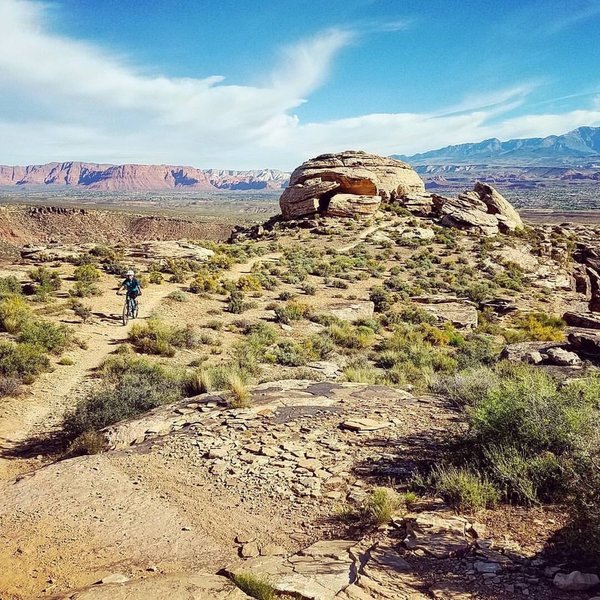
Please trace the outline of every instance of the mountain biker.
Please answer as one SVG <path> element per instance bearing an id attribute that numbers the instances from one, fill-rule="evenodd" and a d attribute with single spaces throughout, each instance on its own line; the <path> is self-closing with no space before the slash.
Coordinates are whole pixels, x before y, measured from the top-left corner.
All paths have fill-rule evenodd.
<path id="1" fill-rule="evenodd" d="M 126 288 L 126 296 L 127 300 L 132 299 L 135 303 L 137 307 L 137 298 L 142 295 L 141 285 L 139 281 L 135 276 L 134 270 L 127 270 L 126 277 L 119 287 L 117 291 L 118 296 L 122 288 Z"/>

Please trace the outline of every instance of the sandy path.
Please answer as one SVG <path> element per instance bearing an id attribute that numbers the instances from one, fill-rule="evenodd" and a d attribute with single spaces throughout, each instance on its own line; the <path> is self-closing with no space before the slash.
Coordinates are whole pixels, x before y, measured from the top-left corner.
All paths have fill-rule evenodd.
<path id="1" fill-rule="evenodd" d="M 102 295 L 84 301 L 91 306 L 94 317 L 88 324 L 73 324 L 78 319 L 69 315 L 61 318 L 72 326 L 77 337 L 88 345 L 86 349 L 75 348 L 65 354 L 73 358 L 76 364 L 70 366 L 54 365 L 54 370 L 43 374 L 28 388 L 23 396 L 16 398 L 5 398 L 0 405 L 0 478 L 10 477 L 32 466 L 30 461 L 11 456 L 24 442 L 50 433 L 59 426 L 65 413 L 74 406 L 84 390 L 92 373 L 115 348 L 117 344 L 125 340 L 132 323 L 125 327 L 120 324 L 120 312 L 124 298 L 115 296 L 114 281 L 105 281 Z M 166 296 L 177 287 L 171 283 L 146 288 L 140 301 L 140 319 L 147 318 Z"/>

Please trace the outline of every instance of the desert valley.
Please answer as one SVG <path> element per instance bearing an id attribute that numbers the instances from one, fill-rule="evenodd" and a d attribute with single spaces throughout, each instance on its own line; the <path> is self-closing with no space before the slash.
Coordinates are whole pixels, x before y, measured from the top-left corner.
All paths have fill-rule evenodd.
<path id="1" fill-rule="evenodd" d="M 213 216 L 143 214 L 70 205 L 4 205 L 0 218 L 3 243 L 0 368 L 3 399 L 0 404 L 0 597 L 13 600 L 36 598 L 346 598 L 587 598 L 597 585 L 600 542 L 597 459 L 600 340 L 600 224 L 526 222 L 494 186 L 481 182 L 453 196 L 427 189 L 419 174 L 403 161 L 355 151 L 313 158 L 295 170 L 270 219 L 255 213 L 240 224 Z M 123 326 L 117 288 L 130 267 L 143 283 L 139 318 Z"/>
<path id="2" fill-rule="evenodd" d="M 207 0 L 0 0 L 0 600 L 600 600 L 600 87 L 597 82 L 600 0 L 515 0 L 475 2 L 360 0 L 234 2 Z"/>

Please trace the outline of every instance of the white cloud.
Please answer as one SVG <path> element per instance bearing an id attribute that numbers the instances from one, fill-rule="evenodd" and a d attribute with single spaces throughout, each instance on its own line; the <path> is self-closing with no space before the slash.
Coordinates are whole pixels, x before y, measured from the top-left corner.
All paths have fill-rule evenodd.
<path id="1" fill-rule="evenodd" d="M 288 168 L 314 154 L 356 147 L 383 154 L 417 152 L 452 143 L 475 141 L 488 137 L 511 137 L 559 133 L 581 124 L 600 124 L 600 106 L 568 113 L 497 119 L 523 102 L 536 83 L 525 83 L 511 88 L 470 95 L 443 110 L 432 113 L 371 114 L 319 123 L 303 123 L 293 112 L 325 81 L 335 55 L 365 32 L 331 29 L 280 50 L 280 60 L 263 87 L 231 85 L 221 75 L 199 79 L 150 76 L 124 59 L 92 45 L 55 34 L 46 27 L 45 5 L 29 0 L 0 0 L 0 163 L 18 164 L 56 160 L 87 160 L 97 162 L 157 162 L 211 167 L 246 168 L 270 166 Z"/>

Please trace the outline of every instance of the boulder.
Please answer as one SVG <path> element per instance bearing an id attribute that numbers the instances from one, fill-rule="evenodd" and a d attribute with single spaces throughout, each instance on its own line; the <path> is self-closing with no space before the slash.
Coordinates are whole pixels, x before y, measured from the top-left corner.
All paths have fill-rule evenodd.
<path id="1" fill-rule="evenodd" d="M 569 345 L 576 353 L 591 357 L 596 359 L 600 358 L 600 332 L 595 332 L 583 330 L 579 330 L 569 333 L 568 338 Z"/>
<path id="2" fill-rule="evenodd" d="M 523 362 L 533 364 L 539 364 L 542 360 L 542 354 L 545 354 L 549 348 L 556 347 L 556 343 L 550 342 L 541 342 L 534 341 L 530 342 L 522 342 L 506 345 L 501 354 L 501 358 L 513 362 Z"/>
<path id="3" fill-rule="evenodd" d="M 579 571 L 574 571 L 568 574 L 559 572 L 554 577 L 553 582 L 556 587 L 564 591 L 584 591 L 589 590 L 600 584 L 600 579 L 597 574 L 587 573 L 583 573 Z"/>
<path id="4" fill-rule="evenodd" d="M 568 311 L 563 316 L 563 320 L 569 325 L 574 327 L 592 329 L 600 329 L 600 316 L 593 314 Z"/>
<path id="5" fill-rule="evenodd" d="M 478 195 L 480 200 L 486 205 L 488 213 L 496 215 L 500 231 L 505 232 L 514 230 L 519 228 L 523 228 L 523 223 L 518 213 L 510 203 L 496 190 L 492 186 L 478 181 L 475 185 L 474 190 Z"/>
<path id="6" fill-rule="evenodd" d="M 546 351 L 547 357 L 547 363 L 558 366 L 580 366 L 582 362 L 579 356 L 575 353 L 559 347 L 553 347 L 555 348 L 550 348 Z"/>
<path id="7" fill-rule="evenodd" d="M 437 195 L 433 195 L 433 202 L 443 225 L 478 231 L 484 235 L 495 235 L 501 232 L 505 233 L 523 227 L 522 222 L 517 212 L 507 200 L 491 186 L 477 181 L 474 190 L 461 193 L 455 199 Z"/>
<path id="8" fill-rule="evenodd" d="M 280 206 L 283 217 L 287 219 L 314 214 L 318 212 L 328 213 L 335 216 L 363 216 L 373 214 L 377 209 L 381 201 L 392 201 L 410 196 L 419 197 L 419 204 L 427 203 L 424 184 L 418 174 L 407 164 L 397 160 L 359 151 L 347 151 L 335 154 L 324 154 L 307 161 L 293 171 L 289 186 L 283 193 L 280 199 Z"/>

